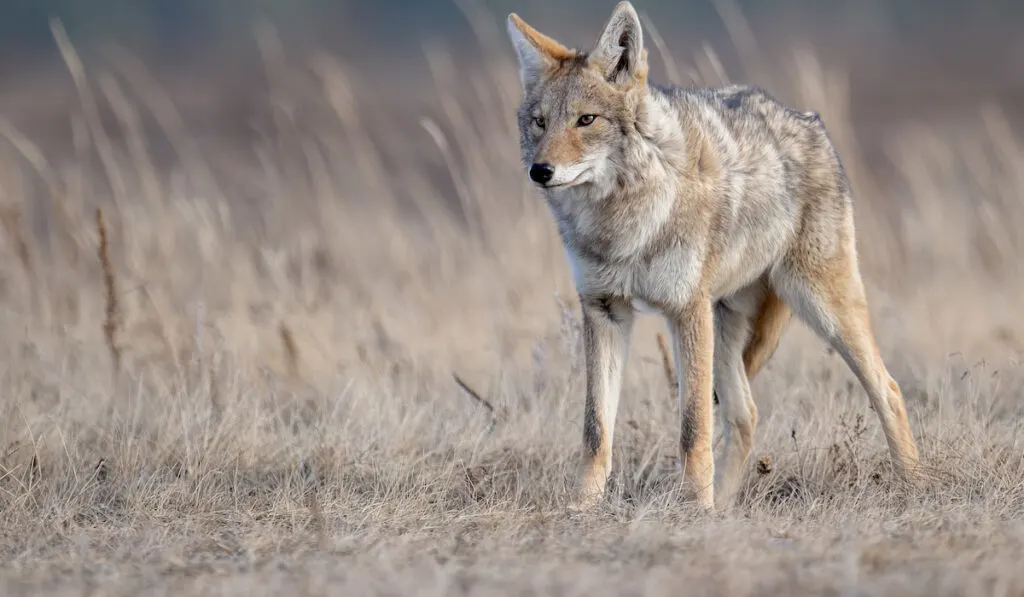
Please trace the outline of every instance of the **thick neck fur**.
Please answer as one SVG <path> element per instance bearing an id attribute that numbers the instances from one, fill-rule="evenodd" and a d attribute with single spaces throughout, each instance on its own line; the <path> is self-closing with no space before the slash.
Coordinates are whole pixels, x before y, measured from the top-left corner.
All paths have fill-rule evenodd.
<path id="1" fill-rule="evenodd" d="M 626 108 L 632 111 L 633 117 L 624 119 L 621 147 L 614 153 L 613 166 L 589 183 L 561 191 L 549 192 L 548 201 L 557 218 L 560 232 L 567 247 L 581 254 L 590 254 L 602 260 L 617 262 L 641 254 L 660 234 L 669 217 L 682 183 L 687 177 L 687 137 L 679 114 L 659 90 L 649 87 L 644 80 L 642 87 L 626 92 L 635 94 L 633 98 L 627 97 Z"/>

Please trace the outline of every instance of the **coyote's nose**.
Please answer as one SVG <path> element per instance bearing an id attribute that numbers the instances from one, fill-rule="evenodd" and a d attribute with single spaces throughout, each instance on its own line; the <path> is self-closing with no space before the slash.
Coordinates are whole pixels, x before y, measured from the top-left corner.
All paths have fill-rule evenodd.
<path id="1" fill-rule="evenodd" d="M 529 174 L 530 178 L 537 183 L 542 184 L 548 183 L 554 177 L 554 168 L 548 164 L 543 163 L 541 164 L 533 164 L 530 169 Z"/>

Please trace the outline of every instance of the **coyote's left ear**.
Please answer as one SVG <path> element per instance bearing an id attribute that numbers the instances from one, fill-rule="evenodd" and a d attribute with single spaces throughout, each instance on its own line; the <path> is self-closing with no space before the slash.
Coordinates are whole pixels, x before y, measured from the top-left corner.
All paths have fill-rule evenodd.
<path id="1" fill-rule="evenodd" d="M 521 82 L 524 88 L 528 88 L 538 81 L 546 70 L 557 66 L 560 61 L 574 57 L 576 53 L 533 28 L 514 13 L 508 16 L 507 27 L 508 35 L 516 51 L 519 61 Z"/>
<path id="2" fill-rule="evenodd" d="M 622 1 L 616 6 L 588 60 L 593 66 L 601 71 L 609 82 L 623 84 L 644 69 L 646 61 L 640 20 L 633 6 L 627 1 Z"/>

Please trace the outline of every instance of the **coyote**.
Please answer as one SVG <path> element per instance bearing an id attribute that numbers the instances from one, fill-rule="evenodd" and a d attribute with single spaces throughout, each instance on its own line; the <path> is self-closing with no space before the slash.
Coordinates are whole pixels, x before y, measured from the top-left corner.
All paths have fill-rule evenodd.
<path id="1" fill-rule="evenodd" d="M 636 311 L 663 315 L 671 332 L 681 414 L 680 447 L 684 484 L 700 506 L 710 510 L 731 505 L 740 486 L 753 441 L 758 414 L 748 381 L 772 354 L 793 312 L 838 352 L 863 386 L 881 422 L 895 468 L 905 481 L 916 479 L 918 455 L 899 386 L 889 374 L 874 340 L 856 253 L 851 188 L 840 159 L 818 114 L 791 110 L 759 88 L 735 85 L 716 89 L 663 87 L 648 82 L 648 64 L 639 17 L 629 2 L 619 2 L 590 53 L 571 49 L 532 28 L 513 12 L 508 18 L 508 33 L 518 57 L 523 100 L 517 112 L 522 158 L 527 174 L 548 202 L 568 257 L 582 308 L 586 379 L 582 456 L 572 508 L 588 508 L 602 497 L 611 467 L 613 434 L 623 372 Z M 713 394 L 718 398 L 725 446 L 716 463 L 712 453 Z"/>

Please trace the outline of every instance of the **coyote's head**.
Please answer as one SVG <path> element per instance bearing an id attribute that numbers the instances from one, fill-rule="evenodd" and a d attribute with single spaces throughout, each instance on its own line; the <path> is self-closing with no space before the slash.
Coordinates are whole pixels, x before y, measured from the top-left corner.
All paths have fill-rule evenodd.
<path id="1" fill-rule="evenodd" d="M 522 156 L 531 180 L 544 189 L 560 189 L 588 185 L 604 188 L 614 184 L 630 134 L 635 133 L 638 115 L 646 89 L 647 66 L 639 17 L 629 2 L 622 2 L 617 5 L 599 37 L 596 46 L 588 53 L 572 50 L 534 29 L 513 13 L 508 16 L 508 33 L 518 56 L 524 97 L 518 112 Z"/>

